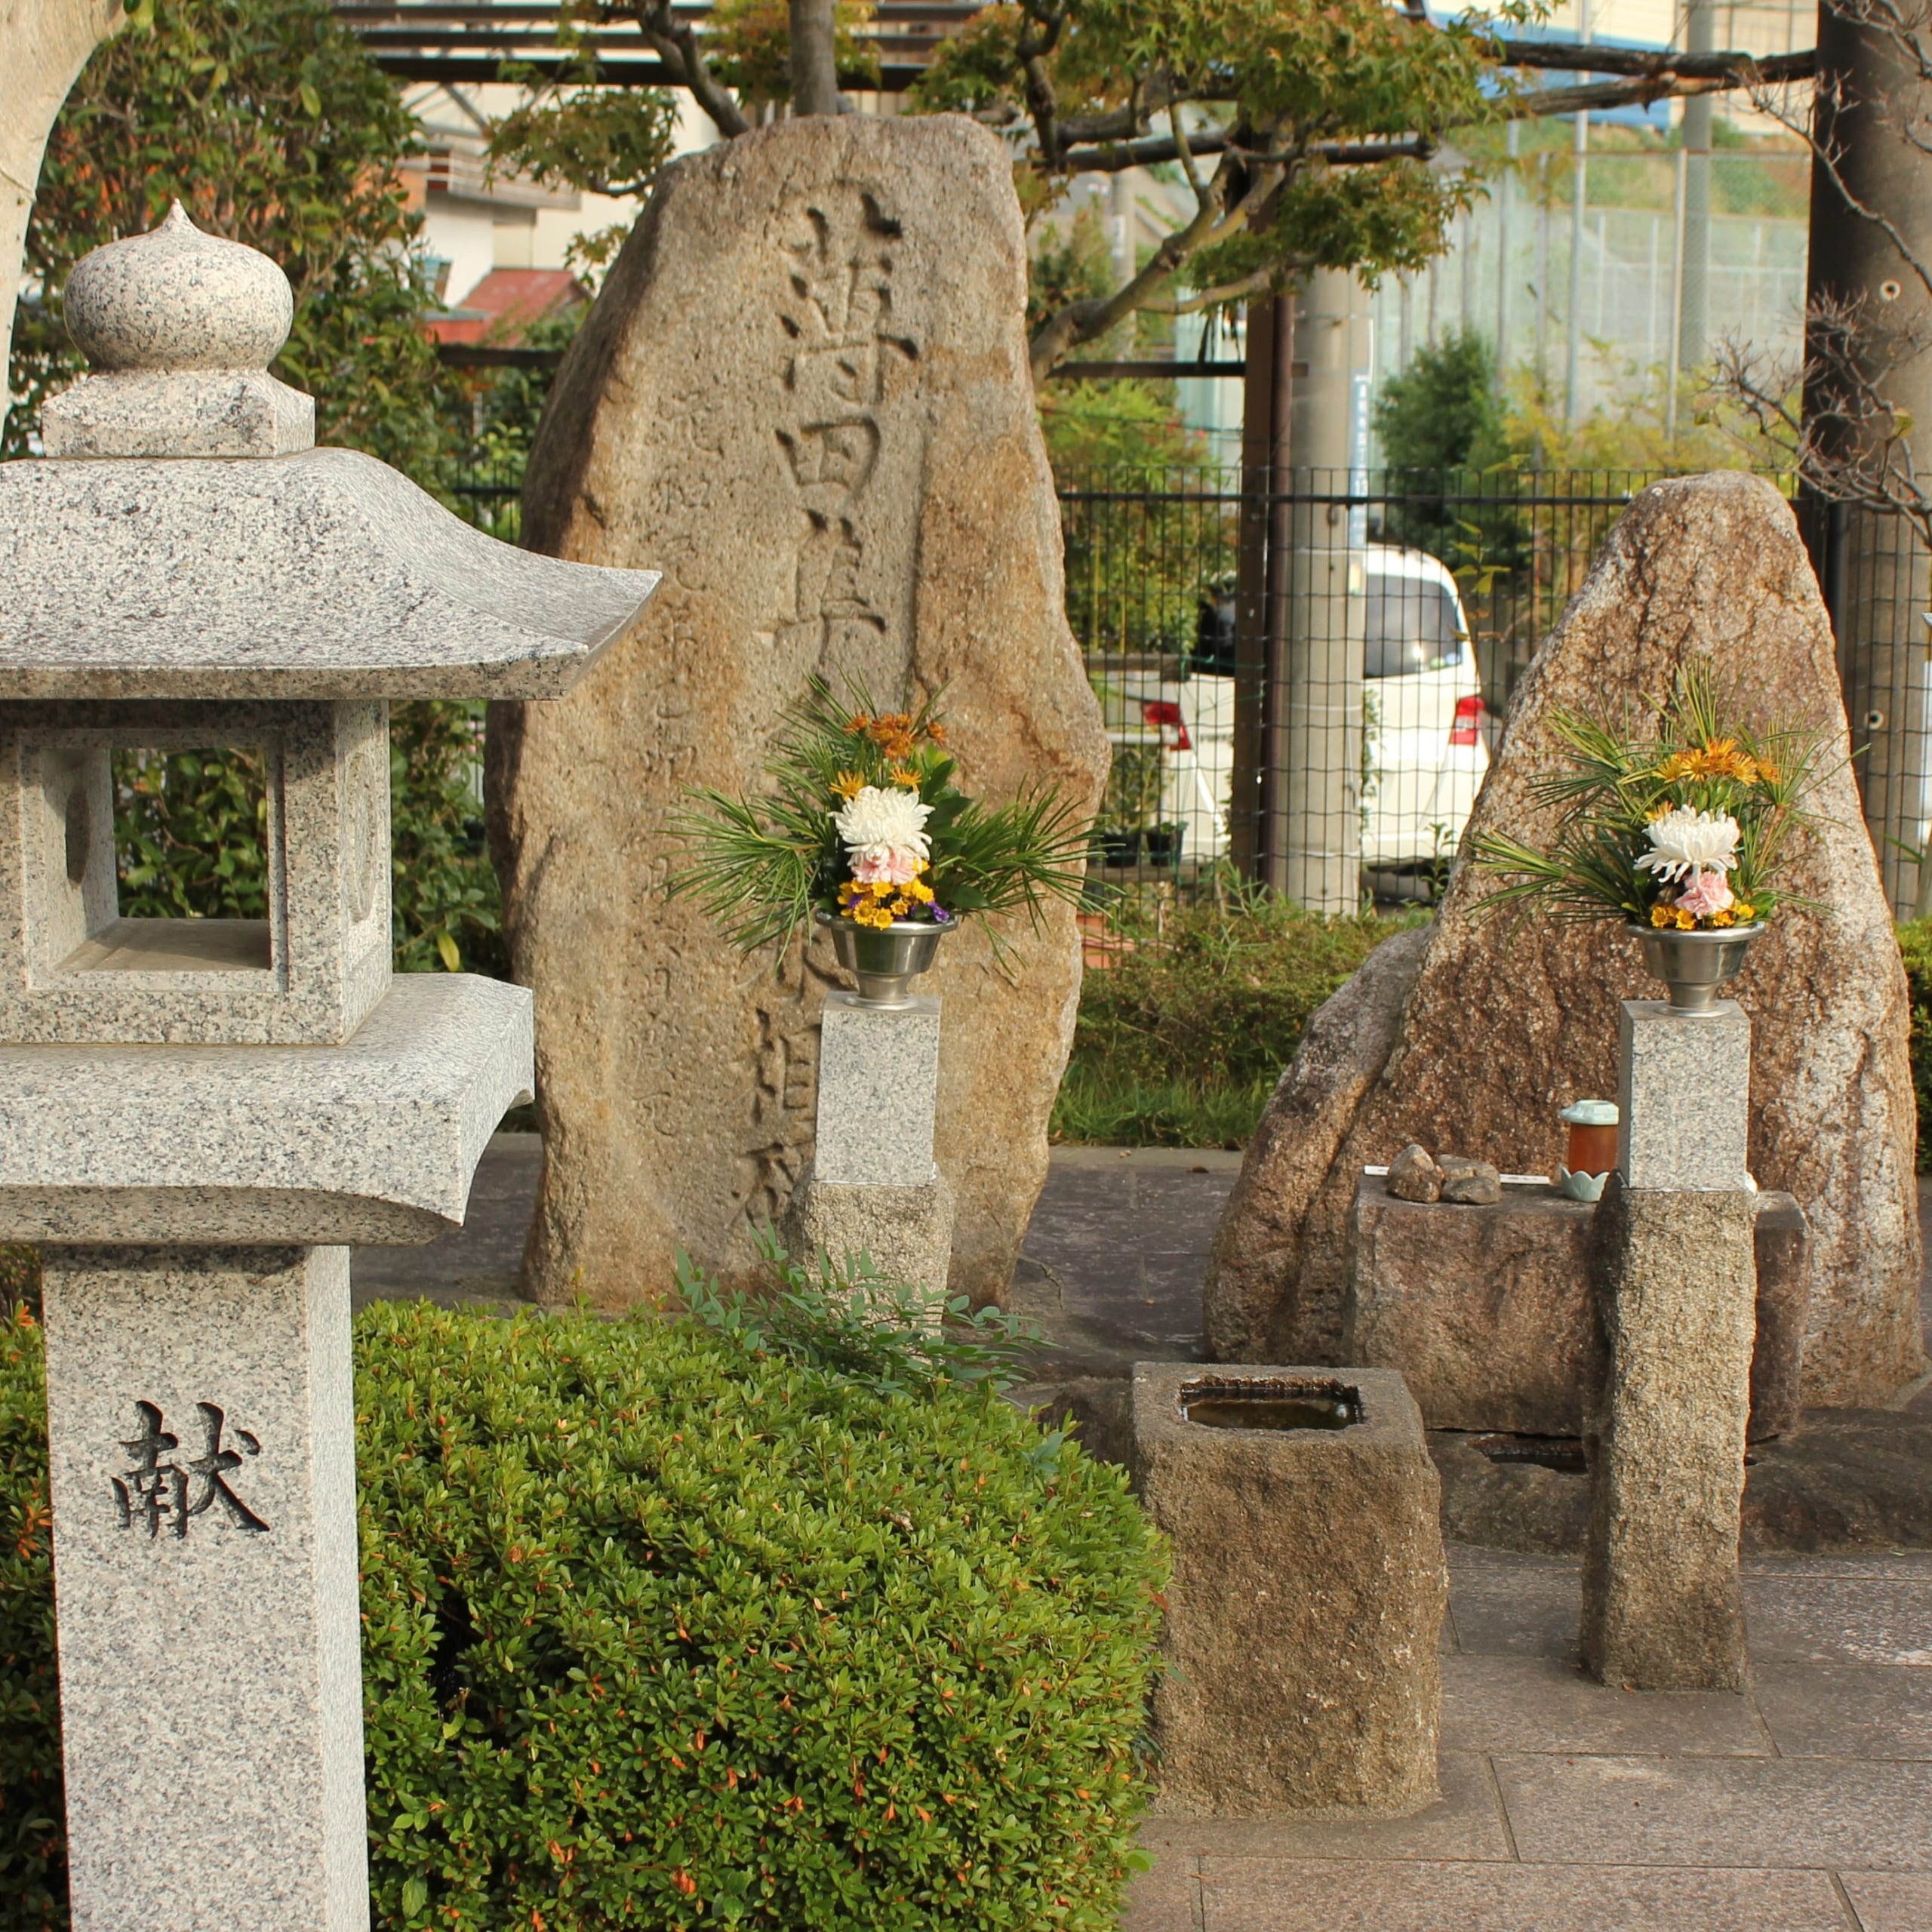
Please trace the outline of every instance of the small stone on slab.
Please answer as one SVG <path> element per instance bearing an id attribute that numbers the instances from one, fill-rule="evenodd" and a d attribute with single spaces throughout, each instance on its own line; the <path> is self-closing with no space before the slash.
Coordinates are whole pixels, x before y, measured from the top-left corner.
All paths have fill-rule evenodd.
<path id="1" fill-rule="evenodd" d="M 1404 1149 L 1389 1164 L 1386 1177 L 1388 1193 L 1398 1199 L 1416 1203 L 1434 1203 L 1441 1198 L 1444 1174 L 1429 1152 L 1419 1143 L 1412 1143 Z"/>

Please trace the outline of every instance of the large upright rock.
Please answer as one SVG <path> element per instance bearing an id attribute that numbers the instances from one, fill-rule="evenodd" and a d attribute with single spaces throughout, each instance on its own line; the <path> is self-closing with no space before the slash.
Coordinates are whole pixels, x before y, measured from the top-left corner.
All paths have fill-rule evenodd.
<path id="1" fill-rule="evenodd" d="M 823 938 L 782 964 L 739 958 L 697 910 L 659 891 L 675 854 L 663 827 L 687 786 L 753 787 L 778 718 L 813 672 L 864 678 L 881 697 L 941 688 L 966 789 L 1002 796 L 1029 777 L 1060 780 L 1083 807 L 1096 798 L 1107 753 L 1099 714 L 1064 618 L 1058 509 L 1035 417 L 1024 334 L 1025 246 L 1007 155 L 995 138 L 963 119 L 884 120 L 854 115 L 786 122 L 678 162 L 667 171 L 561 370 L 525 483 L 525 542 L 569 559 L 660 567 L 666 577 L 648 620 L 580 696 L 551 707 L 497 706 L 491 719 L 491 828 L 517 975 L 535 989 L 545 1176 L 528 1263 L 537 1293 L 616 1304 L 666 1294 L 678 1247 L 734 1274 L 749 1260 L 755 1223 L 781 1214 L 811 1151 L 817 1017 L 826 987 L 841 983 Z M 1070 909 L 1057 910 L 1040 940 L 1017 925 L 1017 979 L 1002 977 L 982 929 L 951 937 L 921 989 L 945 999 L 937 1158 L 958 1197 L 952 1287 L 983 1300 L 1001 1296 L 1046 1165 L 1045 1123 L 1069 1046 L 1081 961 Z"/>
<path id="2" fill-rule="evenodd" d="M 1792 888 L 1829 907 L 1826 917 L 1787 911 L 1755 944 L 1735 995 L 1753 1020 L 1750 1160 L 1758 1184 L 1793 1194 L 1810 1222 L 1814 1275 L 1804 1364 L 1806 1400 L 1855 1404 L 1884 1398 L 1923 1366 L 1917 1319 L 1921 1266 L 1906 985 L 1851 771 L 1831 630 L 1789 508 L 1767 484 L 1737 473 L 1653 485 L 1630 508 L 1515 696 L 1500 750 L 1468 828 L 1546 842 L 1556 817 L 1531 792 L 1558 761 L 1549 713 L 1665 690 L 1687 658 L 1710 657 L 1721 680 L 1737 679 L 1761 718 L 1820 724 L 1830 734 L 1816 830 L 1798 851 Z M 1204 1299 L 1208 1347 L 1223 1360 L 1334 1361 L 1341 1348 L 1345 1246 L 1356 1176 L 1414 1141 L 1484 1157 L 1510 1171 L 1552 1172 L 1562 1152 L 1557 1109 L 1574 1098 L 1615 1095 L 1620 1001 L 1656 995 L 1632 940 L 1608 923 L 1580 928 L 1472 917 L 1493 879 L 1460 867 L 1418 963 L 1375 955 L 1337 998 L 1364 1044 L 1352 1057 L 1327 1046 L 1324 1008 L 1253 1142 L 1218 1232 Z"/>

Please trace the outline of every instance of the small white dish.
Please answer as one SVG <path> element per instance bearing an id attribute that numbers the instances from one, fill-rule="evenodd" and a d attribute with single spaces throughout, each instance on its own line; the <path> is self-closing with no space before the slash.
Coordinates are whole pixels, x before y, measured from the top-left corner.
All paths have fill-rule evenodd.
<path id="1" fill-rule="evenodd" d="M 1592 1174 L 1573 1172 L 1559 1163 L 1557 1169 L 1558 1191 L 1567 1198 L 1577 1201 L 1592 1203 L 1600 1201 L 1609 1174 Z"/>

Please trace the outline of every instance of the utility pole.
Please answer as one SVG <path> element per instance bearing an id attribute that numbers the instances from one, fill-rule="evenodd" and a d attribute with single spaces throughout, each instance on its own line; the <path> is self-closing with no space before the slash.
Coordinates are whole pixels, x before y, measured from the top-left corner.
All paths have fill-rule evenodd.
<path id="1" fill-rule="evenodd" d="M 1681 371 L 1695 371 L 1706 361 L 1708 343 L 1708 281 L 1710 251 L 1711 155 L 1714 106 L 1713 96 L 1702 94 L 1686 99 L 1681 118 L 1684 189 L 1682 200 L 1683 245 L 1681 296 L 1678 312 L 1678 364 Z M 1686 51 L 1697 54 L 1715 51 L 1715 7 L 1712 0 L 1687 0 Z"/>
<path id="2" fill-rule="evenodd" d="M 1498 193 L 1498 235 L 1497 321 L 1496 336 L 1497 376 L 1499 391 L 1506 395 L 1509 344 L 1509 298 L 1511 275 L 1511 217 L 1515 184 L 1515 165 L 1520 150 L 1520 123 L 1512 118 L 1506 131 L 1506 165 L 1503 171 Z"/>
<path id="3" fill-rule="evenodd" d="M 1265 790 L 1272 749 L 1271 703 L 1281 687 L 1280 601 L 1269 594 L 1270 555 L 1279 515 L 1278 497 L 1286 488 L 1287 407 L 1293 334 L 1292 303 L 1285 296 L 1250 298 L 1245 311 L 1243 435 L 1237 554 L 1235 715 L 1229 826 L 1230 856 L 1241 875 L 1271 884 Z"/>
<path id="4" fill-rule="evenodd" d="M 1887 223 L 1921 262 L 1932 259 L 1932 169 L 1909 134 L 1932 115 L 1932 88 L 1895 43 L 1820 0 L 1814 137 L 1820 153 L 1812 171 L 1807 298 L 1810 329 L 1804 414 L 1825 461 L 1851 463 L 1869 451 L 1866 429 L 1833 419 L 1866 386 L 1915 425 L 1932 424 L 1932 351 L 1913 345 L 1932 328 L 1932 297 L 1886 231 Z M 1889 897 L 1900 914 L 1925 909 L 1932 897 L 1932 865 L 1919 866 L 1907 854 L 1923 844 L 1928 761 L 1925 650 L 1928 578 L 1926 548 L 1903 516 L 1858 503 L 1818 502 L 1808 519 L 1821 585 L 1834 622 L 1865 813 Z M 1849 304 L 1860 339 L 1849 346 L 1853 370 L 1835 369 L 1820 313 L 1844 314 Z M 1909 432 L 1921 474 L 1932 457 L 1932 432 Z"/>
<path id="5" fill-rule="evenodd" d="M 1272 854 L 1279 854 L 1279 891 L 1306 909 L 1328 914 L 1355 912 L 1361 897 L 1361 779 L 1364 615 L 1363 521 L 1342 499 L 1355 495 L 1366 387 L 1356 379 L 1368 370 L 1370 318 L 1365 290 L 1354 273 L 1336 269 L 1310 273 L 1297 293 L 1288 430 L 1294 485 L 1279 586 L 1285 600 L 1284 671 L 1275 705 L 1269 799 Z"/>
<path id="6" fill-rule="evenodd" d="M 1574 423 L 1577 415 L 1581 347 L 1582 261 L 1586 208 L 1589 118 L 1587 109 L 1577 112 L 1573 123 L 1573 188 L 1567 331 L 1564 414 L 1566 423 Z M 1589 0 L 1579 0 L 1579 34 L 1580 44 L 1588 45 L 1592 35 Z"/>

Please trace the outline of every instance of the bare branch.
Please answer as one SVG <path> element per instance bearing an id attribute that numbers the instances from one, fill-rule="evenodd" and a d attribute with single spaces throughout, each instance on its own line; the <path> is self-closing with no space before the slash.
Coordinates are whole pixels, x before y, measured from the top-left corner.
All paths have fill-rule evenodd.
<path id="1" fill-rule="evenodd" d="M 1046 57 L 1055 50 L 1066 19 L 1064 0 L 1022 0 L 1027 23 L 1017 38 L 1015 52 L 1020 63 L 1029 110 L 1032 119 L 1043 163 L 1050 169 L 1058 168 L 1063 143 L 1058 127 L 1058 102 Z M 1131 100 L 1127 109 L 1133 125 L 1138 125 L 1141 111 L 1138 103 Z"/>
<path id="2" fill-rule="evenodd" d="M 1525 91 L 1506 105 L 1507 118 L 1519 119 L 1567 115 L 1633 105 L 1646 106 L 1657 100 L 1742 89 L 1755 91 L 1811 75 L 1815 55 L 1809 51 L 1743 64 L 1719 75 L 1687 75 L 1670 73 L 1566 88 Z"/>
<path id="3" fill-rule="evenodd" d="M 1187 225 L 1164 236 L 1146 265 L 1111 296 L 1069 304 L 1042 325 L 1032 339 L 1029 352 L 1035 381 L 1041 382 L 1074 346 L 1104 334 L 1121 320 L 1158 299 L 1189 259 L 1248 228 L 1269 206 L 1291 168 L 1306 158 L 1299 147 L 1269 158 L 1258 167 L 1224 154 L 1198 214 Z M 1227 197 L 1245 175 L 1245 185 L 1233 207 L 1226 207 Z"/>
<path id="4" fill-rule="evenodd" d="M 1793 78 L 1810 74 L 1816 53 L 1810 50 L 1762 59 L 1740 51 L 1693 53 L 1677 51 L 1617 48 L 1590 42 L 1527 42 L 1505 38 L 1494 42 L 1501 66 L 1535 69 L 1575 71 L 1596 75 L 1656 78 L 1672 74 L 1689 78 L 1722 78 L 1755 68 L 1761 71 L 1777 62 L 1805 63 L 1791 75 Z"/>

